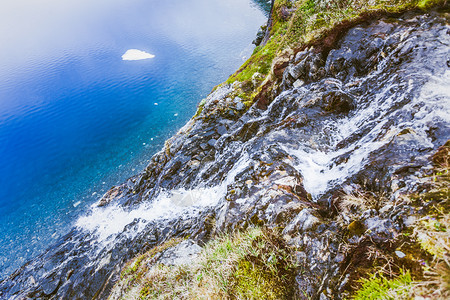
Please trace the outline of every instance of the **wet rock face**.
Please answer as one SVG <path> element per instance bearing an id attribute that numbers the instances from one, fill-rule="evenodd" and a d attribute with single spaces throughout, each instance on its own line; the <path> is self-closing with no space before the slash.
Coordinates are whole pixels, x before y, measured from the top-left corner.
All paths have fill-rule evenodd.
<path id="1" fill-rule="evenodd" d="M 182 242 L 176 246 L 168 249 L 162 253 L 158 260 L 158 263 L 166 265 L 185 265 L 189 264 L 192 260 L 196 258 L 200 252 L 202 248 L 192 240 L 187 240 Z"/>
<path id="2" fill-rule="evenodd" d="M 63 298 L 82 299 L 94 297 L 106 298 L 124 262 L 136 255 L 173 237 L 189 235 L 199 246 L 219 232 L 246 228 L 255 224 L 284 229 L 283 235 L 295 249 L 302 276 L 297 276 L 298 287 L 309 296 L 325 298 L 341 293 L 340 273 L 343 258 L 340 246 L 344 232 L 354 220 L 352 216 L 344 217 L 344 227 L 336 221 L 335 194 L 362 188 L 375 192 L 382 192 L 393 199 L 414 188 L 418 172 L 429 166 L 429 155 L 449 139 L 449 102 L 450 71 L 448 66 L 450 39 L 447 14 L 432 13 L 428 15 L 404 15 L 397 20 L 383 19 L 352 28 L 329 53 L 317 53 L 312 49 L 284 56 L 274 62 L 279 89 L 273 102 L 256 103 L 246 111 L 235 93 L 235 85 L 223 85 L 204 100 L 202 112 L 167 142 L 163 150 L 154 156 L 146 170 L 106 193 L 91 216 L 100 226 L 93 228 L 83 222 L 56 245 L 0 283 L 0 297 L 12 299 L 31 298 Z M 374 240 L 385 238 L 402 227 L 407 208 L 390 213 L 377 208 L 367 212 L 356 224 L 372 230 Z M 184 249 L 174 249 L 168 257 L 173 260 L 177 251 L 195 252 L 199 249 L 193 244 Z M 355 229 L 353 238 L 357 241 L 360 230 Z"/>

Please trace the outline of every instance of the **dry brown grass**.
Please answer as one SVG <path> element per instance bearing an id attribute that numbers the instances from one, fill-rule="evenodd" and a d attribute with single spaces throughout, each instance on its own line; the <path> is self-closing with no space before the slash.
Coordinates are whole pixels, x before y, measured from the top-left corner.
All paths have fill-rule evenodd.
<path id="1" fill-rule="evenodd" d="M 174 266 L 161 265 L 151 259 L 156 252 L 166 250 L 166 246 L 151 250 L 126 266 L 118 286 L 125 287 L 124 293 L 114 294 L 127 299 L 286 299 L 293 299 L 295 290 L 295 280 L 296 268 L 291 251 L 285 244 L 280 235 L 268 229 L 252 228 L 230 235 L 221 235 L 206 245 L 198 257 L 188 265 Z"/>

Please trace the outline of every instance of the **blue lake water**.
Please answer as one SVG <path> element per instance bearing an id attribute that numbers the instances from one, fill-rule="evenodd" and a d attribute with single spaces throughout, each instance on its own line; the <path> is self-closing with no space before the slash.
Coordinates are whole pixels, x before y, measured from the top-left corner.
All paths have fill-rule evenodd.
<path id="1" fill-rule="evenodd" d="M 240 66 L 252 50 L 251 42 L 260 26 L 265 22 L 269 6 L 268 1 L 244 0 L 127 0 L 67 1 L 7 0 L 0 12 L 0 279 L 29 259 L 41 252 L 59 237 L 68 231 L 79 215 L 84 213 L 107 189 L 143 169 L 153 154 L 161 148 L 165 139 L 178 130 L 195 112 L 196 106 L 211 90 L 215 85 L 223 81 Z M 137 61 L 123 61 L 121 57 L 127 50 L 136 48 L 153 54 L 156 58 Z"/>

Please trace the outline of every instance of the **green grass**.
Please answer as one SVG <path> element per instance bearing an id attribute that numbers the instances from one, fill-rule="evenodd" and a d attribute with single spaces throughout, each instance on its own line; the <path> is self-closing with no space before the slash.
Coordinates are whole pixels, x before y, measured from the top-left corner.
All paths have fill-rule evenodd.
<path id="1" fill-rule="evenodd" d="M 360 290 L 354 295 L 353 299 L 358 300 L 363 300 L 390 299 L 394 300 L 401 299 L 410 299 L 409 293 L 412 287 L 412 279 L 409 271 L 405 271 L 407 272 L 403 272 L 398 276 L 390 279 L 379 273 L 377 274 L 373 274 L 370 278 L 366 279 L 361 279 L 362 286 Z"/>
<path id="2" fill-rule="evenodd" d="M 203 109 L 206 104 L 206 99 L 202 99 L 202 100 L 198 105 L 197 110 L 194 116 L 194 118 L 198 117 L 202 113 Z"/>
<path id="3" fill-rule="evenodd" d="M 244 82 L 242 81 L 250 80 L 254 73 L 258 72 L 259 73 L 265 75 L 269 74 L 271 67 L 272 61 L 275 57 L 280 47 L 281 38 L 278 35 L 273 38 L 263 47 L 258 46 L 254 51 L 252 56 L 243 64 L 239 70 L 228 78 L 227 83 L 231 83 L 236 81 Z"/>
<path id="4" fill-rule="evenodd" d="M 140 284 L 146 275 L 148 271 L 147 263 L 152 260 L 155 255 L 165 250 L 178 244 L 184 240 L 184 238 L 175 238 L 169 240 L 162 244 L 153 248 L 146 252 L 138 256 L 134 259 L 128 262 L 122 269 L 119 282 L 122 286 L 122 290 L 130 290 L 132 287 Z"/>
<path id="5" fill-rule="evenodd" d="M 275 57 L 285 49 L 289 47 L 295 49 L 301 48 L 307 45 L 313 41 L 321 38 L 330 30 L 338 24 L 344 21 L 353 21 L 358 19 L 361 15 L 372 12 L 399 13 L 413 9 L 419 9 L 426 10 L 445 2 L 445 0 L 375 0 L 371 1 L 361 0 L 339 0 L 335 1 L 315 0 L 303 0 L 292 2 L 285 0 L 276 0 L 274 7 L 273 22 L 271 30 L 271 38 L 266 45 L 256 47 L 252 56 L 243 64 L 239 70 L 228 78 L 227 83 L 238 81 L 242 82 L 250 79 L 255 72 L 267 75 L 270 73 L 272 61 Z M 282 19 L 282 9 L 286 9 L 293 10 L 289 19 Z"/>
<path id="6" fill-rule="evenodd" d="M 230 235 L 222 235 L 206 245 L 198 258 L 186 266 L 167 266 L 152 263 L 150 259 L 154 254 L 167 248 L 166 246 L 158 247 L 139 257 L 128 265 L 122 273 L 122 278 L 116 287 L 121 284 L 125 289 L 126 297 L 144 299 L 289 299 L 294 296 L 296 267 L 291 251 L 277 233 L 270 230 L 258 228 L 252 228 Z M 140 274 L 139 280 L 129 281 L 135 274 Z"/>
<path id="7" fill-rule="evenodd" d="M 205 294 L 210 298 L 225 298 L 232 297 L 240 299 L 288 299 L 293 293 L 295 271 L 296 267 L 289 248 L 285 246 L 283 240 L 274 232 L 257 228 L 253 228 L 242 233 L 238 233 L 232 236 L 224 236 L 215 240 L 206 246 L 199 260 L 199 267 L 197 273 L 197 294 Z"/>

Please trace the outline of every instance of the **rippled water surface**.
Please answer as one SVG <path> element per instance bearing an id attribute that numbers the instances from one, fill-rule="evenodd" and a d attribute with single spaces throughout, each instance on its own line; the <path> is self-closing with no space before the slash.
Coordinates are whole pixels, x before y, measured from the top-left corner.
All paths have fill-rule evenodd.
<path id="1" fill-rule="evenodd" d="M 43 1 L 31 0 L 13 1 L 7 0 L 0 12 L 0 278 L 4 276 L 42 250 L 71 227 L 77 218 L 108 188 L 143 168 L 152 154 L 160 149 L 165 139 L 176 131 L 195 113 L 196 105 L 214 86 L 227 78 L 251 52 L 251 41 L 267 14 L 268 5 L 266 1 L 237 0 L 177 0 L 159 1 L 153 0 Z M 152 59 L 133 61 L 122 60 L 122 56 L 128 49 L 138 49 L 154 55 Z"/>

